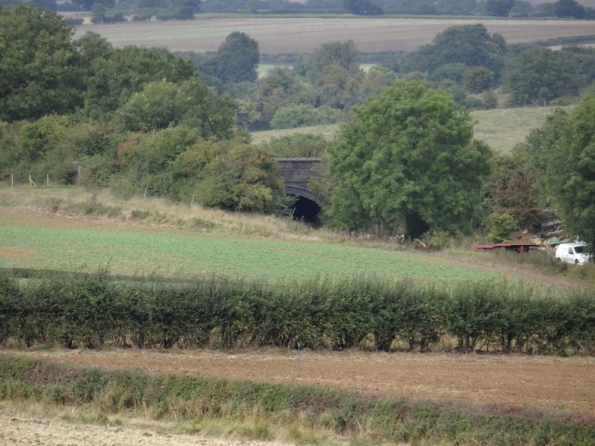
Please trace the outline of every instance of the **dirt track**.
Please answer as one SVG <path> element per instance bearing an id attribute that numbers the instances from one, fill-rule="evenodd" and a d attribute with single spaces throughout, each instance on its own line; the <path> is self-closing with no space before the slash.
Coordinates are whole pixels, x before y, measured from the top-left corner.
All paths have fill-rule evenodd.
<path id="1" fill-rule="evenodd" d="M 96 366 L 110 368 L 140 368 L 153 373 L 187 373 L 280 383 L 294 383 L 325 386 L 386 395 L 404 395 L 420 398 L 463 401 L 468 403 L 522 406 L 548 410 L 566 410 L 574 412 L 587 412 L 595 416 L 595 358 L 575 358 L 441 354 L 393 354 L 350 352 L 331 353 L 306 351 L 302 355 L 302 368 L 298 371 L 295 352 L 270 350 L 228 353 L 205 351 L 188 352 L 128 351 L 66 351 L 62 350 L 29 352 L 14 350 L 0 350 L 0 354 L 21 355 L 86 366 Z"/>

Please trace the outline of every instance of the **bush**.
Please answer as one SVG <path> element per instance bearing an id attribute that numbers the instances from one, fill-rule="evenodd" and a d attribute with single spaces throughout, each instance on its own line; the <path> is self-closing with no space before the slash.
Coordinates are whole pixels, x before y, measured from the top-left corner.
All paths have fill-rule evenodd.
<path id="1" fill-rule="evenodd" d="M 516 229 L 518 225 L 514 218 L 508 214 L 504 213 L 505 214 L 496 215 L 492 216 L 490 220 L 490 232 L 488 235 L 488 239 L 494 243 L 500 243 L 510 237 L 512 231 Z"/>
<path id="2" fill-rule="evenodd" d="M 344 115 L 340 110 L 334 109 L 326 105 L 317 108 L 308 104 L 293 104 L 288 106 L 282 107 L 277 110 L 270 122 L 271 126 L 275 129 L 282 129 L 331 124 L 338 122 L 343 119 Z"/>

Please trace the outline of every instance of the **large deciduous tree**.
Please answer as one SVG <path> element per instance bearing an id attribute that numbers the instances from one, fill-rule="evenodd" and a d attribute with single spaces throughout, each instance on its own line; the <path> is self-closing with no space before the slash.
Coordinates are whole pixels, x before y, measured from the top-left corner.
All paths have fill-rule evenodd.
<path id="1" fill-rule="evenodd" d="M 141 91 L 133 94 L 129 101 L 118 110 L 117 115 L 126 130 L 137 131 L 148 131 L 162 129 L 172 126 L 183 125 L 196 129 L 203 138 L 228 138 L 233 134 L 234 112 L 235 105 L 227 96 L 222 98 L 216 96 L 203 84 L 196 80 L 191 80 L 178 84 L 164 81 L 147 83 Z"/>
<path id="2" fill-rule="evenodd" d="M 147 83 L 152 82 L 164 81 L 178 83 L 195 78 L 196 70 L 192 62 L 156 49 L 148 49 L 133 47 L 127 47 L 113 51 L 105 50 L 96 36 L 88 36 L 82 46 L 82 54 L 90 51 L 94 54 L 100 53 L 98 57 L 92 59 L 85 79 L 86 89 L 84 94 L 85 112 L 94 119 L 103 120 L 109 120 L 113 112 L 128 101 L 133 93 L 141 91 Z"/>
<path id="3" fill-rule="evenodd" d="M 533 156 L 542 160 L 538 165 L 542 170 L 546 198 L 550 204 L 553 204 L 557 214 L 561 216 L 568 231 L 580 237 L 588 243 L 591 251 L 595 253 L 595 181 L 595 113 L 595 95 L 591 94 L 582 98 L 578 106 L 569 114 L 558 113 L 546 122 L 543 127 L 529 138 L 529 142 L 533 144 L 532 151 Z"/>
<path id="4" fill-rule="evenodd" d="M 354 118 L 342 128 L 338 142 L 329 149 L 330 158 L 328 164 L 329 173 L 335 184 L 328 212 L 329 217 L 337 226 L 352 230 L 361 229 L 375 225 L 383 232 L 402 230 L 410 237 L 418 236 L 426 230 L 467 231 L 472 225 L 475 208 L 481 201 L 483 179 L 489 173 L 491 150 L 484 144 L 473 140 L 473 125 L 469 113 L 464 110 L 458 111 L 450 93 L 431 89 L 423 81 L 399 82 L 354 110 Z"/>
<path id="5" fill-rule="evenodd" d="M 407 55 L 403 61 L 401 69 L 406 72 L 418 71 L 431 73 L 446 64 L 464 64 L 468 67 L 486 67 L 493 71 L 497 80 L 499 79 L 504 65 L 504 59 L 506 48 L 506 42 L 500 34 L 495 33 L 490 35 L 483 24 L 452 26 L 436 36 L 431 44 L 423 46 Z"/>
<path id="6" fill-rule="evenodd" d="M 80 65 L 80 57 L 71 41 L 72 30 L 65 24 L 64 20 L 53 12 L 42 8 L 32 8 L 26 5 L 20 5 L 13 9 L 0 7 L 0 120 L 11 121 L 25 119 L 35 119 L 50 113 L 69 113 L 81 102 L 80 93 L 82 85 L 82 71 Z"/>
<path id="7" fill-rule="evenodd" d="M 537 105 L 546 106 L 551 100 L 559 97 L 577 95 L 585 81 L 584 76 L 580 74 L 579 66 L 571 55 L 565 52 L 554 51 L 541 47 L 533 46 L 525 49 L 507 62 L 504 83 L 505 87 L 511 94 L 511 104 L 519 106 L 526 105 Z"/>
<path id="8" fill-rule="evenodd" d="M 258 78 L 256 70 L 260 62 L 260 56 L 258 43 L 243 32 L 233 32 L 226 37 L 225 41 L 218 49 L 215 57 L 216 61 L 215 75 L 225 83 L 254 82 Z"/>
<path id="9" fill-rule="evenodd" d="M 320 77 L 324 75 L 324 68 L 333 65 L 340 66 L 349 73 L 353 75 L 360 73 L 360 55 L 354 42 L 351 40 L 347 41 L 338 41 L 326 43 L 309 56 L 302 57 L 296 63 L 293 70 L 300 75 L 304 75 L 314 82 Z"/>

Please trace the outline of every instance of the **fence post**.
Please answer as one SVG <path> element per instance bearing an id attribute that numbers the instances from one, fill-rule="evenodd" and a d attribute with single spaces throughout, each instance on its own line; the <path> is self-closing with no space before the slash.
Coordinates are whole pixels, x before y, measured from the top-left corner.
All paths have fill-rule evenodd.
<path id="1" fill-rule="evenodd" d="M 15 175 L 11 174 L 11 189 L 14 189 L 14 176 Z"/>
<path id="2" fill-rule="evenodd" d="M 46 187 L 49 187 L 49 172 L 46 176 Z"/>
<path id="3" fill-rule="evenodd" d="M 36 184 L 32 179 L 31 175 L 29 175 L 29 178 L 30 186 L 36 186 Z"/>

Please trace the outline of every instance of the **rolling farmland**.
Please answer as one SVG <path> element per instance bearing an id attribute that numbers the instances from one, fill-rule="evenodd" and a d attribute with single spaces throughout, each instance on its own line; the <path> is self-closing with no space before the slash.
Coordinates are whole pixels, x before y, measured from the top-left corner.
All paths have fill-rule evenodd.
<path id="1" fill-rule="evenodd" d="M 246 18 L 199 18 L 189 21 L 177 21 L 138 23 L 87 25 L 77 27 L 75 37 L 80 37 L 87 32 L 94 32 L 103 36 L 116 47 L 131 45 L 147 47 L 165 47 L 172 51 L 193 51 L 198 52 L 215 51 L 229 33 L 239 31 L 247 33 L 259 43 L 261 53 L 270 54 L 311 52 L 325 42 L 353 40 L 360 51 L 369 52 L 413 50 L 432 41 L 436 34 L 451 26 L 469 24 L 483 23 L 489 31 L 501 33 L 509 43 L 519 43 L 551 38 L 587 35 L 595 35 L 595 21 L 537 20 L 498 20 L 486 18 L 476 19 L 456 19 L 362 18 L 345 17 L 333 18 Z"/>

